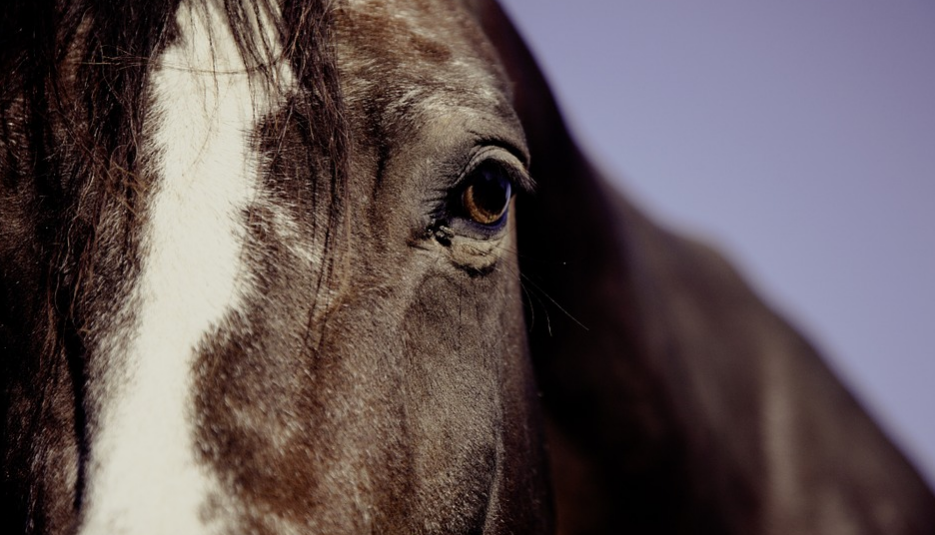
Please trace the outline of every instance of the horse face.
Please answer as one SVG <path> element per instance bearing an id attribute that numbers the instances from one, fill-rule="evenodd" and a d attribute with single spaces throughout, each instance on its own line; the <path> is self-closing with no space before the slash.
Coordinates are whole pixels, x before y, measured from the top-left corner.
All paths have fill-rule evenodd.
<path id="1" fill-rule="evenodd" d="M 707 247 L 660 229 L 607 186 L 570 138 L 536 66 L 494 1 L 348 0 L 330 12 L 316 0 L 120 2 L 77 0 L 67 6 L 8 0 L 0 22 L 0 319 L 0 526 L 21 533 L 548 533 L 552 524 L 537 407 L 544 409 L 558 528 L 563 533 L 731 533 L 826 532 L 933 533 L 932 493 L 801 339 L 761 303 L 725 261 Z M 525 330 L 516 245 L 535 293 L 528 312 L 549 327 Z M 531 163 L 538 195 L 514 203 L 514 193 L 531 188 Z M 543 400 L 538 401 L 530 370 L 530 351 Z"/>
<path id="2" fill-rule="evenodd" d="M 141 166 L 150 183 L 142 193 L 134 264 L 88 337 L 86 400 L 86 462 L 78 484 L 80 533 L 320 532 L 325 533 L 494 533 L 545 529 L 548 503 L 525 334 L 515 242 L 513 195 L 530 186 L 524 137 L 495 57 L 471 16 L 460 6 L 440 2 L 349 2 L 334 13 L 334 41 L 346 123 L 346 174 L 338 184 L 325 171 L 337 164 L 313 118 L 298 104 L 301 76 L 290 62 L 272 62 L 260 69 L 243 57 L 219 7 L 183 1 L 175 17 L 175 34 L 152 62 L 140 145 Z M 248 37 L 275 56 L 285 48 L 269 22 L 277 13 L 258 12 L 248 25 Z"/>

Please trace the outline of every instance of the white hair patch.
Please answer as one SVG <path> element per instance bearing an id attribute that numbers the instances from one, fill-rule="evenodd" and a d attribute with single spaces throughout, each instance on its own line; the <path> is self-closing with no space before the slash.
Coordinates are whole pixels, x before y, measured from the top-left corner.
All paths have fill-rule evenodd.
<path id="1" fill-rule="evenodd" d="M 81 535 L 175 535 L 215 532 L 220 528 L 205 512 L 221 491 L 219 483 L 198 460 L 195 440 L 193 368 L 200 344 L 240 302 L 251 281 L 243 260 L 245 239 L 244 212 L 258 195 L 261 162 L 252 134 L 260 118 L 269 113 L 282 97 L 248 73 L 221 7 L 214 3 L 183 2 L 177 14 L 179 35 L 160 57 L 151 76 L 146 146 L 156 180 L 148 204 L 141 242 L 141 271 L 127 306 L 135 306 L 132 325 L 111 334 L 110 347 L 121 347 L 120 353 L 109 357 L 122 368 L 105 377 L 107 396 L 101 401 L 91 442 L 84 513 L 80 531 Z M 268 31 L 265 42 L 275 42 Z M 268 26 L 254 22 L 254 28 Z"/>

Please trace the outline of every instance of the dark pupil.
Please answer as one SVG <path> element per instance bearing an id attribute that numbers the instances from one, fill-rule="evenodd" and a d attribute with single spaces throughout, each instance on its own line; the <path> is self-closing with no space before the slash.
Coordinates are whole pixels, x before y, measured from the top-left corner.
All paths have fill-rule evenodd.
<path id="1" fill-rule="evenodd" d="M 464 204 L 469 216 L 476 221 L 483 224 L 491 224 L 499 220 L 505 211 L 511 197 L 511 185 L 509 180 L 503 176 L 502 170 L 493 165 L 483 165 L 478 169 L 474 171 L 472 181 L 464 195 Z"/>

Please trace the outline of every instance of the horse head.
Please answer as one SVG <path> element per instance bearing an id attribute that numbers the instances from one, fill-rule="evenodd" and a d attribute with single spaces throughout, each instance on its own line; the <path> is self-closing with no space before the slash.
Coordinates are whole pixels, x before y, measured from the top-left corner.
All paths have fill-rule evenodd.
<path id="1" fill-rule="evenodd" d="M 708 532 L 751 533 L 840 531 L 922 533 L 934 524 L 931 493 L 800 337 L 766 308 L 716 252 L 658 227 L 609 187 L 576 148 L 529 53 L 498 6 L 488 0 L 282 0 L 48 1 L 16 0 L 4 8 L 0 110 L 0 341 L 2 364 L 3 525 L 25 533 L 389 533 Z"/>

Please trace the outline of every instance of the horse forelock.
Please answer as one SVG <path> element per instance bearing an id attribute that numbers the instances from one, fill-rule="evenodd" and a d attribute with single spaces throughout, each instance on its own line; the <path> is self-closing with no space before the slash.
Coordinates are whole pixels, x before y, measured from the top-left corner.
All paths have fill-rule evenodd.
<path id="1" fill-rule="evenodd" d="M 0 95 L 4 134 L 0 143 L 3 184 L 21 194 L 7 205 L 19 208 L 0 215 L 9 243 L 23 244 L 3 258 L 20 258 L 22 291 L 33 302 L 8 346 L 37 355 L 36 361 L 5 359 L 4 407 L 12 407 L 3 426 L 5 458 L 23 469 L 4 482 L 5 510 L 41 529 L 56 530 L 68 524 L 76 507 L 93 511 L 93 486 L 101 484 L 100 461 L 88 457 L 109 414 L 103 405 L 138 386 L 132 379 L 142 361 L 130 362 L 147 335 L 138 331 L 145 322 L 164 330 L 173 324 L 152 300 L 175 283 L 153 276 L 154 258 L 168 240 L 188 240 L 190 252 L 198 252 L 193 235 L 160 235 L 157 226 L 176 217 L 171 203 L 159 203 L 159 195 L 169 193 L 190 201 L 187 214 L 199 214 L 198 197 L 172 192 L 166 176 L 191 177 L 202 156 L 216 158 L 238 142 L 244 150 L 227 152 L 227 169 L 240 163 L 254 168 L 253 182 L 275 164 L 273 155 L 286 122 L 301 131 L 309 157 L 309 180 L 320 181 L 327 194 L 319 200 L 329 241 L 338 234 L 346 160 L 346 130 L 330 41 L 330 8 L 323 2 L 178 2 L 115 2 L 80 0 L 66 3 L 13 1 L 5 4 L 0 64 L 11 74 Z M 244 138 L 218 142 L 188 160 L 176 156 L 195 149 L 181 146 L 185 135 L 193 143 L 224 129 L 202 109 L 190 111 L 196 127 L 178 129 L 181 106 L 218 89 L 231 77 L 245 80 L 226 101 L 245 99 L 241 129 L 230 130 Z M 243 184 L 237 203 L 222 195 L 234 187 L 228 177 L 205 174 L 193 183 L 204 188 L 214 178 L 220 187 L 202 191 L 202 200 L 227 203 L 227 221 L 238 220 L 226 234 L 236 242 L 225 258 L 232 270 L 249 260 L 245 202 L 256 184 Z M 185 43 L 207 47 L 201 64 L 166 65 Z M 177 78 L 203 78 L 203 85 L 187 95 L 171 82 L 159 84 L 174 67 Z M 297 233 L 272 201 L 264 213 L 280 232 Z M 298 252 L 324 266 L 317 272 L 326 278 L 334 247 L 322 246 L 320 259 L 307 250 Z M 217 282 L 237 275 L 203 279 L 214 286 L 216 295 L 241 291 Z M 187 215 L 192 230 L 210 228 L 212 212 L 197 220 Z M 48 333 L 39 351 L 25 338 L 33 332 Z M 213 27 L 193 36 L 191 25 L 200 16 Z M 220 318 L 201 310 L 205 331 Z M 28 437 L 44 424 L 48 438 L 30 441 Z M 185 269 L 194 257 L 175 257 L 175 269 Z M 202 231 L 210 246 L 202 253 L 219 252 Z M 215 300 L 235 306 L 226 294 Z M 250 285 L 250 280 L 235 280 L 234 285 Z M 262 201 L 260 192 L 249 200 Z"/>
<path id="2" fill-rule="evenodd" d="M 3 174 L 5 180 L 29 176 L 39 181 L 43 199 L 63 214 L 51 225 L 64 233 L 56 241 L 69 243 L 62 264 L 84 258 L 84 249 L 95 245 L 94 231 L 109 200 L 124 206 L 130 219 L 142 208 L 139 199 L 152 184 L 139 160 L 153 60 L 179 36 L 176 15 L 182 0 L 111 2 L 104 0 L 45 1 L 11 0 L 4 7 L 0 64 L 7 74 L 0 99 L 7 164 L 20 161 L 21 169 Z M 257 79 L 274 86 L 279 71 L 269 66 L 288 63 L 300 90 L 293 95 L 289 105 L 308 120 L 304 127 L 308 140 L 317 147 L 324 176 L 332 181 L 332 201 L 339 208 L 346 169 L 347 130 L 330 38 L 332 11 L 327 2 L 287 0 L 200 0 L 194 4 L 216 7 L 233 39 L 234 50 Z M 256 32 L 258 16 L 268 31 Z"/>

